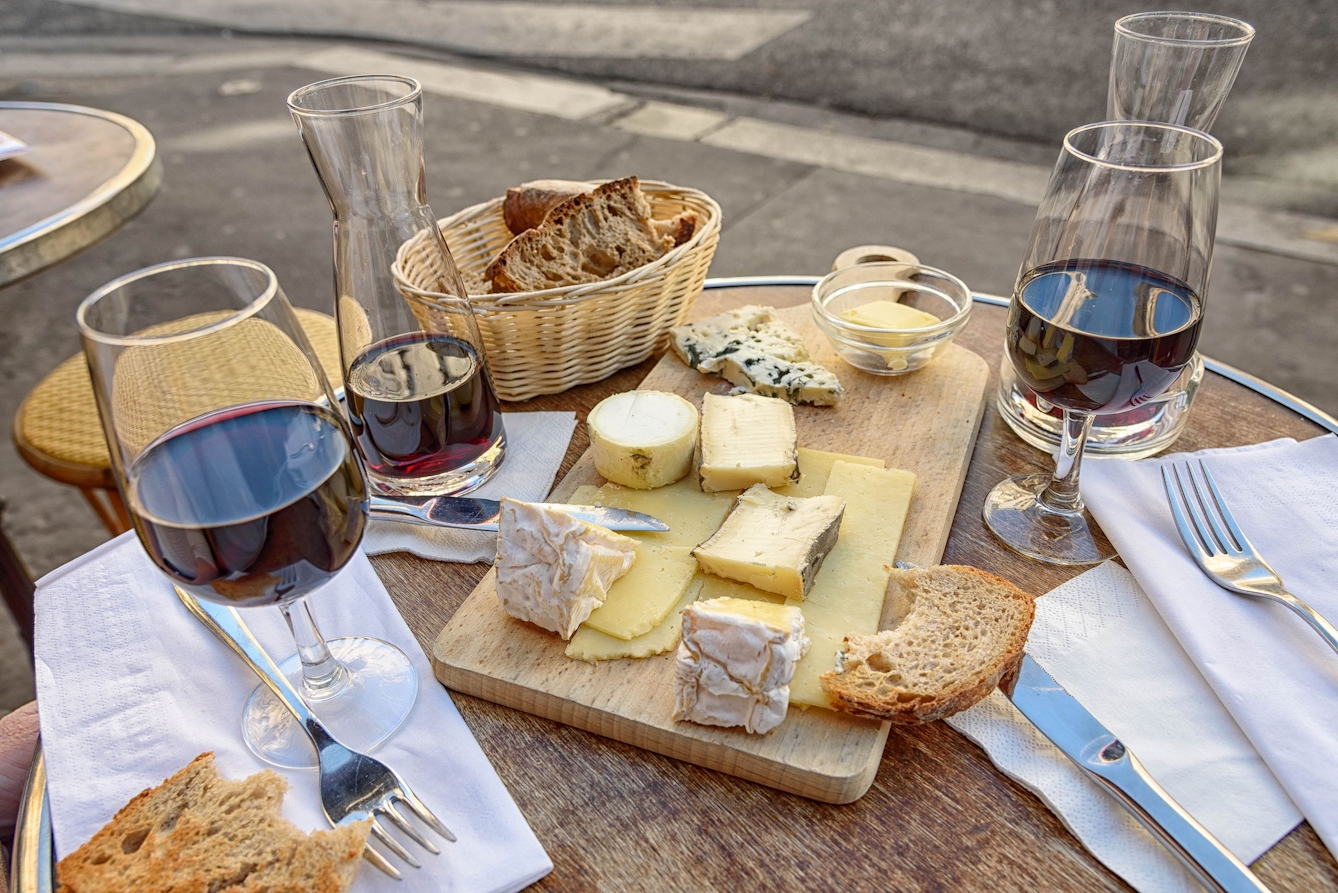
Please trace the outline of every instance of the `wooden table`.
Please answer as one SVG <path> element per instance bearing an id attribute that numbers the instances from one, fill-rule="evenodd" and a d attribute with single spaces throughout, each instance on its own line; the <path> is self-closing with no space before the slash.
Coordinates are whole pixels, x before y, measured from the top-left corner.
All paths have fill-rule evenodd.
<path id="1" fill-rule="evenodd" d="M 936 891 L 1074 891 L 1131 889 L 1100 865 L 1033 795 L 998 772 L 980 750 L 943 723 L 892 731 L 874 787 L 862 800 L 848 806 L 824 806 L 453 692 L 455 702 L 556 865 L 536 888 L 555 891 L 784 889 Z M 1008 474 L 1048 470 L 1051 460 L 1014 436 L 992 406 L 996 378 L 944 559 L 997 572 L 1039 595 L 1082 571 L 1041 565 L 1019 557 L 999 545 L 983 527 L 980 514 L 986 492 Z M 1230 446 L 1285 436 L 1308 439 L 1324 429 L 1276 403 L 1219 375 L 1208 374 L 1178 449 Z M 396 553 L 372 561 L 425 650 L 487 570 L 487 565 L 443 564 Z M 1254 863 L 1259 876 L 1276 892 L 1338 890 L 1338 865 L 1306 824 Z M 596 384 L 506 407 L 513 410 L 573 410 L 581 419 L 604 396 L 635 387 L 655 363 L 652 359 Z M 705 316 L 750 302 L 786 306 L 807 301 L 807 287 L 708 289 L 693 316 Z M 976 304 L 971 323 L 957 340 L 999 368 L 1005 310 Z M 584 425 L 579 425 L 558 479 L 588 446 Z"/>

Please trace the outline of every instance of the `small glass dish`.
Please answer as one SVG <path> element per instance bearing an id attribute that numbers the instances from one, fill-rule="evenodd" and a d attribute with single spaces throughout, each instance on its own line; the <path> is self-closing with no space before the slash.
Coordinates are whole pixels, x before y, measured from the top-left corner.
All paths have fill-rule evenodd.
<path id="1" fill-rule="evenodd" d="M 919 264 L 874 262 L 855 265 L 829 273 L 813 288 L 812 316 L 841 359 L 861 370 L 878 375 L 901 375 L 924 367 L 968 322 L 972 305 L 971 292 L 961 280 L 944 271 Z M 933 316 L 938 322 L 917 327 L 877 327 L 853 322 L 842 315 L 875 302 L 891 302 L 905 305 Z"/>

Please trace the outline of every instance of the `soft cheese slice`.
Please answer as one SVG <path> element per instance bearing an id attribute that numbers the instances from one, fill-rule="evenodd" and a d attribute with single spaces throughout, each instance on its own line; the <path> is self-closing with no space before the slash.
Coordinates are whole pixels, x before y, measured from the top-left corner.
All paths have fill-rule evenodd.
<path id="1" fill-rule="evenodd" d="M 718 373 L 744 391 L 783 399 L 793 403 L 803 402 L 830 406 L 842 399 L 843 391 L 837 376 L 811 360 L 799 334 L 775 316 L 774 308 L 751 305 L 697 322 L 671 329 L 671 345 L 685 363 L 701 372 Z"/>
<path id="2" fill-rule="evenodd" d="M 759 484 L 752 487 L 739 496 L 732 511 L 715 535 L 692 551 L 705 571 L 796 599 L 802 599 L 811 587 L 822 563 L 837 541 L 845 503 L 840 497 L 826 495 L 806 498 L 779 495 Z"/>
<path id="3" fill-rule="evenodd" d="M 560 634 L 565 639 L 570 639 L 580 624 L 604 601 L 610 586 L 631 568 L 635 559 L 635 541 L 556 510 L 504 498 L 501 502 L 496 562 L 496 592 L 506 613 Z"/>
<path id="4" fill-rule="evenodd" d="M 682 638 L 678 651 L 675 675 L 675 719 L 720 726 L 743 726 L 749 733 L 763 733 L 780 724 L 789 706 L 789 682 L 808 645 L 802 612 L 791 607 L 741 599 L 725 598 L 696 602 L 683 611 Z"/>
<path id="5" fill-rule="evenodd" d="M 603 603 L 592 611 L 584 622 L 584 626 L 624 640 L 630 640 L 649 631 L 662 622 L 686 590 L 699 569 L 688 547 L 660 545 L 638 541 L 636 545 L 637 559 L 630 571 L 611 586 Z"/>
<path id="6" fill-rule="evenodd" d="M 887 568 L 894 562 L 912 497 L 916 475 L 903 470 L 876 468 L 840 461 L 834 462 L 825 493 L 845 499 L 846 511 L 839 538 L 804 601 L 788 600 L 787 604 L 802 607 L 812 647 L 798 667 L 791 683 L 792 703 L 830 708 L 830 700 L 818 681 L 821 674 L 834 669 L 836 652 L 847 634 L 877 632 L 889 575 Z"/>
<path id="7" fill-rule="evenodd" d="M 569 658 L 595 663 L 602 661 L 629 658 L 645 658 L 664 653 L 676 648 L 680 641 L 681 629 L 681 613 L 698 597 L 707 575 L 698 573 L 679 600 L 662 621 L 646 633 L 627 640 L 608 635 L 584 625 L 579 628 L 566 647 L 565 655 Z"/>
<path id="8" fill-rule="evenodd" d="M 608 480 L 636 489 L 653 489 L 673 483 L 686 475 L 690 468 L 695 450 L 698 426 L 698 411 L 694 405 L 676 394 L 638 390 L 611 395 L 596 405 L 587 418 L 593 460 L 597 471 Z"/>
<path id="9" fill-rule="evenodd" d="M 699 475 L 702 490 L 712 492 L 743 489 L 759 483 L 772 488 L 799 481 L 795 424 L 792 406 L 782 400 L 754 395 L 722 396 L 709 393 L 703 396 Z"/>

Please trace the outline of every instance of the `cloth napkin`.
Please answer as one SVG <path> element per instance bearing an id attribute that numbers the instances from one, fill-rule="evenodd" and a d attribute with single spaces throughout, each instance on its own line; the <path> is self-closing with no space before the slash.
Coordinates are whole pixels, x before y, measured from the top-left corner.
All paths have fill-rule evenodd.
<path id="1" fill-rule="evenodd" d="M 1078 576 L 1037 600 L 1036 614 L 1026 651 L 1132 750 L 1163 787 L 1243 861 L 1253 861 L 1300 822 L 1300 814 L 1179 645 L 1129 572 L 1111 561 Z M 981 746 L 1000 769 L 1038 795 L 1095 856 L 1142 893 L 1197 893 L 1201 887 L 1158 841 L 1055 747 L 997 690 L 984 701 L 946 721 Z"/>
<path id="2" fill-rule="evenodd" d="M 572 412 L 531 412 L 527 413 L 508 413 L 503 416 L 507 439 L 506 454 L 501 467 L 489 481 L 468 495 L 483 498 L 497 499 L 504 496 L 525 501 L 540 501 L 549 493 L 575 428 L 576 418 Z M 429 527 L 389 521 L 372 521 L 364 536 L 363 548 L 369 556 L 403 550 L 427 559 L 460 563 L 493 562 L 496 550 L 496 533 Z"/>
<path id="3" fill-rule="evenodd" d="M 259 679 L 180 604 L 169 581 L 151 562 L 133 533 L 127 533 L 41 579 L 36 594 L 36 678 L 56 847 L 64 855 L 81 845 L 136 793 L 162 781 L 203 751 L 214 751 L 219 772 L 237 779 L 270 767 L 253 756 L 240 736 L 242 708 Z M 423 869 L 403 868 L 404 882 L 396 882 L 367 864 L 360 867 L 356 891 L 496 893 L 519 890 L 550 872 L 553 865 L 469 730 L 364 555 L 358 554 L 338 576 L 311 596 L 312 610 L 327 637 L 355 634 L 388 639 L 409 654 L 420 678 L 417 701 L 406 723 L 374 755 L 396 769 L 460 840 L 441 844 L 442 855 L 422 854 Z M 285 817 L 304 829 L 326 828 L 314 772 L 278 770 L 291 784 L 283 805 Z M 269 653 L 280 659 L 295 649 L 278 608 L 244 609 L 243 618 Z"/>
<path id="4" fill-rule="evenodd" d="M 1174 526 L 1159 471 L 1166 462 L 1204 459 L 1239 525 L 1292 591 L 1333 622 L 1338 617 L 1338 438 L 1328 435 L 1305 441 L 1280 440 L 1248 447 L 1175 455 L 1143 461 L 1097 460 L 1083 469 L 1082 491 L 1088 506 L 1185 651 L 1331 852 L 1338 853 L 1338 720 L 1338 657 L 1308 625 L 1284 606 L 1230 593 L 1214 584 L 1191 560 Z"/>

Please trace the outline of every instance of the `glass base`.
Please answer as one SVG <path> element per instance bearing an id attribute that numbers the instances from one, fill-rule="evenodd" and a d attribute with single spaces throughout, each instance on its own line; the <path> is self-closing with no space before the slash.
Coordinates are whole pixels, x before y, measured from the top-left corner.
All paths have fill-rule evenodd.
<path id="1" fill-rule="evenodd" d="M 383 743 L 401 726 L 413 708 L 418 688 L 418 677 L 408 657 L 396 646 L 376 638 L 346 637 L 326 641 L 331 652 L 350 675 L 347 686 L 322 700 L 304 695 L 305 702 L 337 740 L 356 751 L 367 753 Z M 264 761 L 283 768 L 316 769 L 316 751 L 304 730 L 268 687 L 262 684 L 252 694 L 243 713 L 242 732 L 249 749 Z M 280 662 L 280 669 L 298 691 L 302 693 L 302 668 L 297 653 Z"/>
<path id="2" fill-rule="evenodd" d="M 988 494 L 983 511 L 984 524 L 1007 546 L 1022 555 L 1045 563 L 1065 565 L 1085 565 L 1098 563 L 1114 556 L 1114 551 L 1086 510 L 1080 506 L 1077 512 L 1059 512 L 1042 505 L 1038 498 L 1052 480 L 1049 474 L 1034 474 L 1010 478 L 1000 483 Z"/>
<path id="3" fill-rule="evenodd" d="M 443 496 L 460 495 L 476 489 L 488 480 L 498 471 L 505 457 L 506 439 L 504 431 L 489 448 L 475 460 L 463 466 L 438 475 L 415 477 L 388 477 L 368 470 L 367 476 L 371 493 L 382 496 Z"/>

